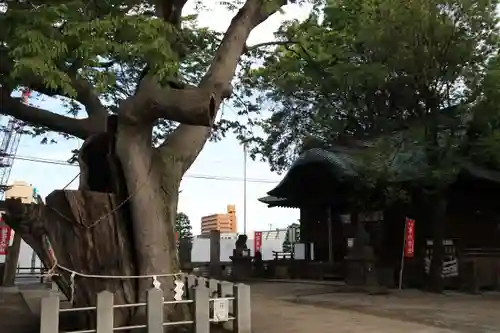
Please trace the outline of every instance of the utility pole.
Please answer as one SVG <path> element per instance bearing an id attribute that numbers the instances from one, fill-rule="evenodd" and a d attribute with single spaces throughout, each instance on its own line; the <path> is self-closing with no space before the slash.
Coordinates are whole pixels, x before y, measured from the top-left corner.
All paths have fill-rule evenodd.
<path id="1" fill-rule="evenodd" d="M 243 206 L 243 215 L 244 213 L 243 219 L 243 223 L 244 233 L 246 236 L 247 232 L 247 147 L 246 143 L 247 142 L 243 143 L 244 161 L 244 171 L 243 169 L 244 176 L 243 174 L 244 180 L 244 184 L 243 189 L 244 193 L 243 200 L 244 201 Z"/>

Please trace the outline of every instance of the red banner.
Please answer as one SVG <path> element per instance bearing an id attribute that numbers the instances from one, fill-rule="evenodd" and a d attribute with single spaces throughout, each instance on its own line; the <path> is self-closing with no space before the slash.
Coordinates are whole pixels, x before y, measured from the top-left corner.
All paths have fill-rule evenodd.
<path id="1" fill-rule="evenodd" d="M 6 255 L 8 251 L 9 244 L 12 232 L 10 227 L 8 226 L 0 226 L 0 255 Z"/>
<path id="2" fill-rule="evenodd" d="M 262 243 L 262 232 L 254 232 L 254 253 L 259 252 L 261 251 Z"/>
<path id="3" fill-rule="evenodd" d="M 413 258 L 414 256 L 414 248 L 415 234 L 414 236 L 415 228 L 415 220 L 408 218 L 406 218 L 405 223 L 405 241 L 404 256 L 407 258 Z"/>

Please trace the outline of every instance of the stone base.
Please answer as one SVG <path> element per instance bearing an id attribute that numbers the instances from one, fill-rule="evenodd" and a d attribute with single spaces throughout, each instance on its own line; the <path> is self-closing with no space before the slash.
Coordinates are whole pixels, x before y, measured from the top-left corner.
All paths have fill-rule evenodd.
<path id="1" fill-rule="evenodd" d="M 373 262 L 369 260 L 357 260 L 351 259 L 346 262 L 347 269 L 346 280 L 346 284 L 357 286 L 378 286 L 378 278 L 376 273 L 375 266 Z"/>
<path id="2" fill-rule="evenodd" d="M 244 281 L 251 277 L 252 273 L 252 258 L 248 257 L 229 257 L 232 261 L 232 266 L 231 277 L 233 281 Z"/>

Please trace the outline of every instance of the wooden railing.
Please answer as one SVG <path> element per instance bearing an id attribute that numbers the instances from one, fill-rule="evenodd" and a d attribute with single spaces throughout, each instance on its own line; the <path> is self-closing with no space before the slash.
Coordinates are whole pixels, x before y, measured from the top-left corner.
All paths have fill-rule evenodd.
<path id="1" fill-rule="evenodd" d="M 146 328 L 148 333 L 163 333 L 166 326 L 192 325 L 195 333 L 210 333 L 210 323 L 229 324 L 223 327 L 229 328 L 235 333 L 251 333 L 250 286 L 242 284 L 234 284 L 229 282 L 188 275 L 184 277 L 185 283 L 184 296 L 183 300 L 164 301 L 162 289 L 154 288 L 147 291 L 147 301 L 143 303 L 121 304 L 114 304 L 114 295 L 106 290 L 97 295 L 97 302 L 95 307 L 88 307 L 60 309 L 60 295 L 55 293 L 42 300 L 40 329 L 40 333 L 59 333 L 59 314 L 65 312 L 95 311 L 97 328 L 66 332 L 70 333 L 109 333 L 121 331 Z M 147 322 L 141 325 L 114 327 L 114 308 L 147 307 Z M 163 307 L 172 304 L 191 304 L 194 309 L 193 320 L 173 322 L 165 322 L 163 316 Z"/>

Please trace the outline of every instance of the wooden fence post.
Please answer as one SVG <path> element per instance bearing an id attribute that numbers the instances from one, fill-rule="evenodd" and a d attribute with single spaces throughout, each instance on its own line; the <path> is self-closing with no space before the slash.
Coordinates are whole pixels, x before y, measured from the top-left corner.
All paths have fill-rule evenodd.
<path id="1" fill-rule="evenodd" d="M 235 284 L 234 287 L 234 314 L 235 320 L 233 326 L 233 333 L 251 333 L 251 299 L 250 286 L 243 284 Z"/>
<path id="2" fill-rule="evenodd" d="M 211 297 L 213 294 L 214 296 L 214 292 L 215 293 L 219 294 L 218 293 L 219 290 L 218 289 L 219 281 L 215 279 L 209 279 L 208 281 L 208 285 L 210 292 Z"/>
<path id="3" fill-rule="evenodd" d="M 157 288 L 153 288 L 147 291 L 147 333 L 163 333 L 163 310 L 164 308 L 163 291 Z"/>
<path id="4" fill-rule="evenodd" d="M 207 285 L 207 279 L 202 276 L 199 276 L 196 280 L 196 285 L 198 286 L 202 286 L 206 287 Z"/>
<path id="5" fill-rule="evenodd" d="M 185 288 L 186 292 L 187 290 L 188 297 L 186 298 L 190 299 L 194 299 L 193 294 L 193 292 L 192 287 L 193 289 L 196 285 L 196 278 L 194 275 L 190 274 L 187 276 L 187 280 Z"/>
<path id="6" fill-rule="evenodd" d="M 233 296 L 233 283 L 231 283 L 226 281 L 222 281 L 219 283 L 218 290 L 220 297 L 224 298 L 225 297 L 229 297 Z"/>
<path id="7" fill-rule="evenodd" d="M 195 313 L 194 319 L 195 323 L 195 333 L 210 333 L 209 310 L 209 295 L 208 288 L 203 285 L 199 285 L 192 289 L 194 291 Z"/>
<path id="8" fill-rule="evenodd" d="M 51 295 L 42 299 L 41 304 L 40 330 L 40 333 L 54 333 L 59 332 L 59 314 L 60 300 L 58 295 L 52 292 Z"/>
<path id="9" fill-rule="evenodd" d="M 114 311 L 113 307 L 114 303 L 114 296 L 111 292 L 107 291 L 103 291 L 97 294 L 97 300 L 96 313 L 97 319 L 97 330 L 96 328 L 97 333 L 106 333 L 113 332 L 114 322 Z"/>

